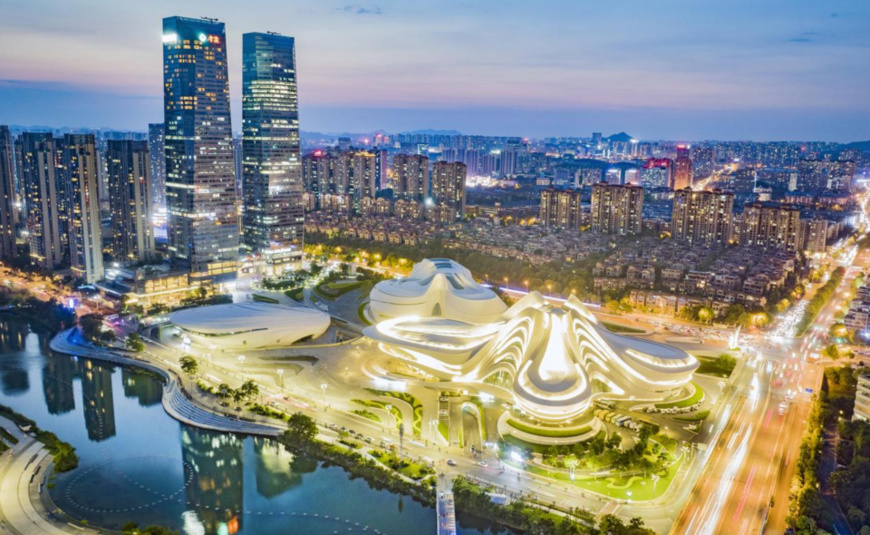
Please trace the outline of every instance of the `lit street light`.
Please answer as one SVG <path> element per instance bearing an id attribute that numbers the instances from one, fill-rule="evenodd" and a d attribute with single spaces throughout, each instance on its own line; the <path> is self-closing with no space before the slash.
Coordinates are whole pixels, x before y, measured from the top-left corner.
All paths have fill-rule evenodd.
<path id="1" fill-rule="evenodd" d="M 277 373 L 282 391 L 283 392 L 284 391 L 284 387 L 283 378 L 284 369 L 279 369 L 278 368 Z"/>

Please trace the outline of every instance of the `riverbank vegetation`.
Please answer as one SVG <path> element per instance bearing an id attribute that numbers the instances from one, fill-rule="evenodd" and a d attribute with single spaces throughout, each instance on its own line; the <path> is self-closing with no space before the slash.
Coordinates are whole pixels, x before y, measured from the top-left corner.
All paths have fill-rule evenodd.
<path id="1" fill-rule="evenodd" d="M 427 506 L 435 506 L 435 492 L 429 485 L 413 483 L 401 477 L 382 464 L 352 449 L 330 444 L 316 438 L 318 433 L 317 425 L 313 419 L 301 413 L 295 413 L 288 418 L 288 428 L 277 440 L 291 451 L 310 455 L 322 460 L 329 464 L 340 466 L 353 477 L 363 477 L 374 489 L 384 489 L 407 495 Z"/>
<path id="2" fill-rule="evenodd" d="M 74 449 L 70 444 L 60 440 L 54 433 L 40 429 L 34 421 L 6 406 L 0 404 L 0 415 L 12 421 L 22 429 L 28 429 L 38 441 L 42 442 L 53 457 L 56 472 L 66 472 L 75 469 L 78 465 L 79 461 Z"/>

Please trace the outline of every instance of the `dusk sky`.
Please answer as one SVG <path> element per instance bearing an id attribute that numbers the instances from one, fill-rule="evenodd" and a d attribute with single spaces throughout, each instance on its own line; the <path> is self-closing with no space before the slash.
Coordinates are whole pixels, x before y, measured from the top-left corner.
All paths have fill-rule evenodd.
<path id="1" fill-rule="evenodd" d="M 325 1 L 97 1 L 3 0 L 0 21 L 0 124 L 99 127 L 145 130 L 148 122 L 162 122 L 161 18 L 173 15 L 214 17 L 226 22 L 235 131 L 240 129 L 241 35 L 250 31 L 275 31 L 296 37 L 302 130 L 326 132 L 363 132 L 375 130 L 453 129 L 472 134 L 539 136 L 626 132 L 643 139 L 867 140 L 870 130 L 870 3 L 863 0 L 732 0 L 716 2 L 628 0 L 609 2 L 570 0 L 545 2 L 478 0 L 345 2 Z"/>

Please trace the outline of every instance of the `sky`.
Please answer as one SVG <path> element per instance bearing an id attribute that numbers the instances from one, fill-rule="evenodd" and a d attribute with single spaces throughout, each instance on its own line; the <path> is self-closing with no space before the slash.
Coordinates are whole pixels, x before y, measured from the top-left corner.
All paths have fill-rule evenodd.
<path id="1" fill-rule="evenodd" d="M 870 2 L 861 0 L 731 0 L 717 2 L 684 0 L 440 0 L 403 0 L 354 3 L 347 0 L 210 0 L 204 1 L 0 0 L 0 124 L 36 125 L 146 130 L 148 122 L 162 122 L 162 18 L 167 16 L 214 17 L 226 23 L 234 130 L 241 129 L 241 35 L 250 31 L 275 31 L 296 37 L 301 127 L 304 131 L 355 132 L 449 129 L 471 134 L 528 136 L 589 136 L 594 130 L 608 134 L 625 131 L 639 139 L 701 140 L 706 139 L 803 140 L 853 141 L 870 139 Z"/>

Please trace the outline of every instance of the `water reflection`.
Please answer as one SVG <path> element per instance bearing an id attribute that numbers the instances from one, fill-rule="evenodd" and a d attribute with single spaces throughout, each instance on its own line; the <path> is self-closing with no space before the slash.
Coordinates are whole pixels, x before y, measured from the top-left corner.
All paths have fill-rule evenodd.
<path id="1" fill-rule="evenodd" d="M 267 498 L 273 498 L 301 484 L 303 474 L 314 472 L 317 468 L 318 464 L 316 459 L 304 456 L 295 456 L 289 452 L 282 446 L 274 441 L 261 438 L 254 438 L 254 447 L 256 454 L 255 472 L 257 493 Z"/>
<path id="2" fill-rule="evenodd" d="M 77 361 L 70 358 L 53 358 L 48 360 L 42 368 L 42 377 L 43 391 L 48 414 L 59 415 L 75 410 L 75 404 L 73 380 L 78 374 Z"/>
<path id="3" fill-rule="evenodd" d="M 225 434 L 184 426 L 181 430 L 182 460 L 193 472 L 193 480 L 187 488 L 187 496 L 188 506 L 193 508 L 199 523 L 207 534 L 236 534 L 241 528 L 241 514 L 243 503 L 243 473 L 242 456 L 243 440 L 234 435 Z"/>
<path id="4" fill-rule="evenodd" d="M 122 368 L 121 373 L 123 388 L 125 397 L 138 399 L 139 405 L 145 407 L 152 406 L 161 403 L 163 384 L 150 376 L 140 372 Z"/>
<path id="5" fill-rule="evenodd" d="M 82 393 L 85 422 L 89 439 L 95 442 L 103 441 L 116 435 L 114 404 L 112 385 L 112 376 L 115 367 L 96 363 L 90 360 L 82 360 Z"/>

